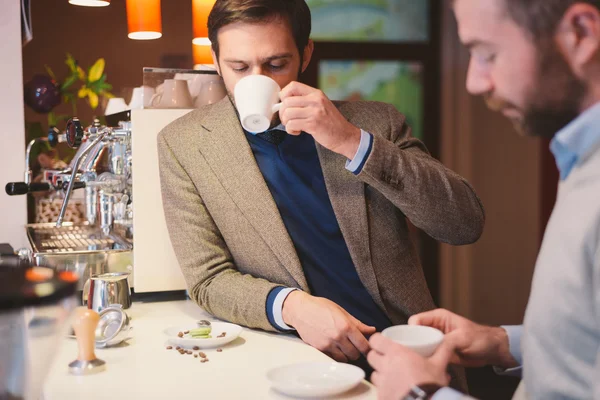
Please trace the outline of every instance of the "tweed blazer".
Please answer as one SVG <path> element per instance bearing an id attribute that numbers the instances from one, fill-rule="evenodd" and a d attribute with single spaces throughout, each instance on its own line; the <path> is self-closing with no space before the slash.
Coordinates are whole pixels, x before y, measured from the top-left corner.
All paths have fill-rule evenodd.
<path id="1" fill-rule="evenodd" d="M 189 113 L 165 127 L 158 137 L 161 184 L 165 215 L 172 243 L 192 298 L 213 315 L 248 327 L 274 330 L 267 317 L 265 304 L 268 293 L 276 286 L 296 287 L 310 292 L 296 251 L 247 141 L 231 102 L 227 97 L 220 102 Z M 456 245 L 472 243 L 480 237 L 484 223 L 483 208 L 471 185 L 430 156 L 422 143 L 413 137 L 403 115 L 390 105 L 373 102 L 340 102 L 335 105 L 351 123 L 374 135 L 372 150 L 361 172 L 357 176 L 345 169 L 346 158 L 316 144 L 328 193 L 337 219 L 360 279 L 376 303 L 388 316 L 394 324 L 405 323 L 411 315 L 434 307 L 414 245 L 410 238 L 407 219 L 437 240 Z"/>

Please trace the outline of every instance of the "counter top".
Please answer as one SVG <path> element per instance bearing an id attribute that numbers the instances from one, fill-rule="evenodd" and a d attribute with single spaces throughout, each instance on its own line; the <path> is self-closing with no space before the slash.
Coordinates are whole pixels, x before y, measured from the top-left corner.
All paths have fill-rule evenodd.
<path id="1" fill-rule="evenodd" d="M 67 365 L 77 357 L 77 345 L 74 339 L 64 338 L 46 382 L 43 400 L 96 399 L 198 399 L 208 395 L 210 399 L 290 399 L 272 390 L 265 374 L 271 368 L 298 362 L 332 361 L 327 356 L 304 343 L 295 336 L 269 333 L 245 328 L 239 338 L 227 345 L 218 353 L 216 349 L 204 350 L 211 362 L 201 364 L 199 359 L 170 350 L 166 350 L 167 338 L 163 331 L 170 326 L 191 324 L 200 319 L 216 320 L 190 300 L 184 301 L 150 302 L 134 302 L 128 313 L 132 319 L 131 339 L 117 347 L 96 350 L 97 357 L 107 362 L 106 371 L 87 376 L 69 375 Z M 358 400 L 376 399 L 376 391 L 368 382 L 364 382 L 354 390 L 334 398 Z"/>

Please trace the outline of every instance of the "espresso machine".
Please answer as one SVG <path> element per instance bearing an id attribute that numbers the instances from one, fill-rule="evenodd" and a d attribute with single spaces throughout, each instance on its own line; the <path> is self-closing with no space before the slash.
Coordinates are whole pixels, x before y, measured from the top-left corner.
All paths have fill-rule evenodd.
<path id="1" fill-rule="evenodd" d="M 130 125 L 123 123 L 114 128 L 101 126 L 98 121 L 84 129 L 76 116 L 68 121 L 64 135 L 52 129 L 47 138 L 36 139 L 29 144 L 26 153 L 25 182 L 12 182 L 6 185 L 6 194 L 15 195 L 38 191 L 60 192 L 64 200 L 56 223 L 27 224 L 25 229 L 32 249 L 20 249 L 19 256 L 36 265 L 50 267 L 59 270 L 77 272 L 83 282 L 93 275 L 108 272 L 133 272 L 133 245 L 131 132 Z M 79 150 L 66 170 L 45 171 L 43 182 L 35 183 L 31 182 L 30 155 L 32 146 L 42 139 L 53 145 L 63 142 Z M 85 192 L 85 223 L 76 225 L 63 220 L 70 198 L 77 189 Z"/>
<path id="2" fill-rule="evenodd" d="M 182 291 L 186 286 L 171 243 L 164 215 L 160 183 L 157 136 L 165 126 L 195 109 L 171 109 L 143 108 L 129 110 L 105 116 L 106 126 L 97 121 L 85 128 L 76 117 L 70 119 L 63 133 L 52 127 L 47 137 L 31 140 L 26 153 L 24 181 L 6 184 L 6 192 L 10 195 L 22 195 L 38 191 L 50 192 L 62 199 L 61 211 L 55 222 L 30 224 L 25 226 L 31 249 L 19 249 L 16 256 L 35 265 L 76 272 L 80 275 L 79 291 L 91 276 L 109 273 L 129 273 L 128 283 L 135 293 Z M 72 148 L 77 148 L 77 153 L 67 168 L 62 170 L 45 171 L 42 182 L 33 182 L 29 159 L 32 146 L 43 140 L 52 146 L 65 142 Z M 191 86 L 203 85 L 203 79 L 212 82 L 217 75 L 215 70 L 183 70 L 152 68 L 144 68 L 144 85 L 158 90 L 165 79 L 191 79 Z M 77 195 L 84 199 L 85 223 L 65 222 L 67 204 Z"/>

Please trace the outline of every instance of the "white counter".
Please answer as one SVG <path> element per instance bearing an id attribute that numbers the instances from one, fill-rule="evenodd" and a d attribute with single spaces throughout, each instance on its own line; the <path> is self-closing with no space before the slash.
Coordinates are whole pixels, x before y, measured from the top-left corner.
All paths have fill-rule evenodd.
<path id="1" fill-rule="evenodd" d="M 228 345 L 219 353 L 214 350 L 204 350 L 211 362 L 202 363 L 191 355 L 181 355 L 175 350 L 166 350 L 166 336 L 163 332 L 168 326 L 189 324 L 201 319 L 215 320 L 190 301 L 171 301 L 146 303 L 136 302 L 127 312 L 132 318 L 132 339 L 118 347 L 96 350 L 96 356 L 107 363 L 106 371 L 90 376 L 71 376 L 66 365 L 77 357 L 76 340 L 65 339 L 46 382 L 44 400 L 97 399 L 203 399 L 207 397 L 211 399 L 290 399 L 271 389 L 265 373 L 271 368 L 296 362 L 331 361 L 328 357 L 293 336 L 244 329 L 240 337 Z M 357 400 L 376 399 L 376 391 L 369 383 L 364 382 L 358 388 L 334 399 L 350 399 Z"/>

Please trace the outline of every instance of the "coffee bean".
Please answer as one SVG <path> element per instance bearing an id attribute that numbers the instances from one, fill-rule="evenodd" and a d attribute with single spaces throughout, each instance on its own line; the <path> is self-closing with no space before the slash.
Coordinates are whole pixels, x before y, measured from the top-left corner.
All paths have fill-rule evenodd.
<path id="1" fill-rule="evenodd" d="M 219 348 L 215 351 L 220 352 L 222 352 L 222 350 L 223 349 Z"/>
<path id="2" fill-rule="evenodd" d="M 182 332 L 185 334 L 187 334 L 189 333 L 189 330 L 187 331 Z"/>
<path id="3" fill-rule="evenodd" d="M 182 338 L 184 334 L 181 332 L 179 332 L 177 336 L 181 338 L 181 336 Z"/>
<path id="4" fill-rule="evenodd" d="M 207 357 L 205 353 L 201 352 L 200 351 L 199 356 L 204 359 Z"/>
<path id="5" fill-rule="evenodd" d="M 193 354 L 194 358 L 198 358 L 198 354 L 194 354 L 194 356 Z"/>
<path id="6" fill-rule="evenodd" d="M 174 347 L 170 346 L 167 346 L 166 349 L 168 350 L 170 350 Z"/>
<path id="7" fill-rule="evenodd" d="M 178 346 L 177 345 L 176 350 L 180 350 L 181 348 L 182 347 Z"/>
<path id="8" fill-rule="evenodd" d="M 194 350 L 196 351 L 200 349 L 198 346 L 194 346 L 193 349 Z"/>

